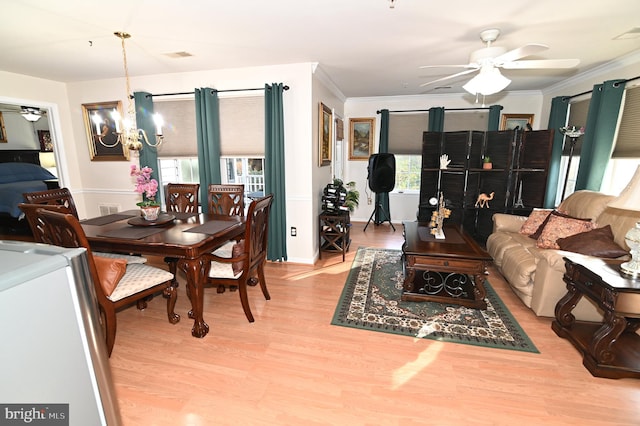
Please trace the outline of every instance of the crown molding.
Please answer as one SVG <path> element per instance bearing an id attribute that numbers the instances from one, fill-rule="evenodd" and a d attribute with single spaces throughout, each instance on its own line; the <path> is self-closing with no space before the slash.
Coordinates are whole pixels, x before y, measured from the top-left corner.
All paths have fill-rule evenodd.
<path id="1" fill-rule="evenodd" d="M 317 62 L 312 64 L 312 72 L 316 77 L 320 81 L 325 84 L 330 91 L 344 103 L 347 99 L 343 93 L 338 87 L 331 79 L 329 76 Z"/>

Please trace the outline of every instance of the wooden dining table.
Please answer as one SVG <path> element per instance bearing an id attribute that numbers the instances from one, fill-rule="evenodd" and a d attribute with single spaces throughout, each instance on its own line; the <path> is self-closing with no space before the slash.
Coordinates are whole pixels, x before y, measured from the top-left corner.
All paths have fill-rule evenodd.
<path id="1" fill-rule="evenodd" d="M 228 242 L 242 235 L 245 230 L 245 222 L 243 217 L 214 214 L 178 213 L 162 213 L 156 222 L 149 222 L 142 219 L 138 210 L 130 210 L 80 221 L 92 250 L 99 251 L 153 255 L 178 258 L 178 268 L 184 272 L 186 276 L 188 294 L 190 298 L 192 308 L 189 317 L 194 319 L 192 335 L 199 338 L 205 337 L 210 328 L 203 318 L 204 289 L 210 268 L 210 262 L 204 260 L 203 255 L 211 252 Z"/>

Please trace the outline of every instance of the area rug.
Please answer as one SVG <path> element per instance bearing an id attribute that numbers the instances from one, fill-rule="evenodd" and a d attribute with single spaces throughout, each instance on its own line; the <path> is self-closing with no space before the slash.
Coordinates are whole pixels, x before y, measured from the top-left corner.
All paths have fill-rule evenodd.
<path id="1" fill-rule="evenodd" d="M 403 279 L 401 251 L 397 250 L 372 248 L 359 248 L 357 252 L 331 324 L 342 326 L 436 340 L 535 353 L 540 353 L 490 286 L 489 281 L 485 281 L 487 310 L 473 309 L 452 304 L 444 304 L 429 302 L 407 302 L 401 301 Z"/>

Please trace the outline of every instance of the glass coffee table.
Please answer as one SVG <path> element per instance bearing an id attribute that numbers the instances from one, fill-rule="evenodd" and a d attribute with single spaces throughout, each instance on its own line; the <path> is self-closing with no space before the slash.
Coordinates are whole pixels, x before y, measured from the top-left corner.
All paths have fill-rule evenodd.
<path id="1" fill-rule="evenodd" d="M 486 291 L 484 285 L 487 268 L 492 259 L 486 251 L 475 242 L 472 237 L 465 232 L 460 225 L 448 224 L 444 226 L 445 239 L 436 239 L 431 233 L 427 222 L 415 222 L 405 221 L 403 224 L 405 241 L 402 248 L 404 280 L 401 301 L 428 301 L 460 305 L 476 309 L 486 309 Z"/>

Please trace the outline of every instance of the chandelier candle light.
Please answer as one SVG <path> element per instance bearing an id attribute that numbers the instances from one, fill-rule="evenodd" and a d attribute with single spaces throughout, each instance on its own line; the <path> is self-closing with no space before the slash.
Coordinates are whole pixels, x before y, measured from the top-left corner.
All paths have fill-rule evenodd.
<path id="1" fill-rule="evenodd" d="M 155 135 L 156 139 L 154 143 L 149 140 L 144 129 L 137 129 L 135 109 L 130 95 L 131 91 L 126 52 L 125 45 L 125 40 L 131 37 L 127 32 L 114 32 L 114 35 L 121 39 L 123 59 L 126 83 L 126 95 L 128 103 L 127 114 L 126 118 L 122 118 L 115 108 L 110 115 L 115 124 L 115 131 L 117 138 L 113 144 L 108 144 L 102 140 L 103 135 L 101 130 L 102 118 L 96 114 L 92 115 L 92 120 L 96 126 L 98 140 L 104 147 L 113 147 L 120 143 L 131 151 L 140 151 L 143 147 L 143 142 L 150 147 L 159 147 L 163 141 L 163 136 L 162 127 L 164 123 L 162 117 L 158 114 L 154 114 L 153 117 L 156 129 Z"/>
<path id="2" fill-rule="evenodd" d="M 144 200 L 135 204 L 140 207 L 142 216 L 147 220 L 152 221 L 157 220 L 160 210 L 160 204 L 155 199 L 158 189 L 158 181 L 150 176 L 154 170 L 149 167 L 143 167 L 139 169 L 136 165 L 131 165 L 130 175 L 136 177 L 136 183 L 135 192 L 142 194 Z"/>

